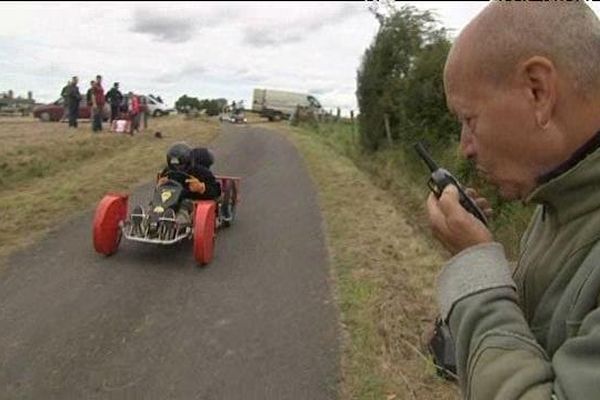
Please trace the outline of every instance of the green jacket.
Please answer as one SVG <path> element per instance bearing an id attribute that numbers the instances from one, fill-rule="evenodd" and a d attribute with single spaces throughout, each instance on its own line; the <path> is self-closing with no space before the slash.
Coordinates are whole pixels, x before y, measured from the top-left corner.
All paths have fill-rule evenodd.
<path id="1" fill-rule="evenodd" d="M 499 243 L 486 244 L 466 249 L 447 263 L 438 278 L 438 298 L 442 315 L 447 321 L 455 341 L 459 382 L 464 397 L 468 399 L 566 399 L 577 400 L 600 399 L 600 309 L 598 305 L 600 288 L 600 149 L 595 151 L 566 171 L 538 187 L 527 200 L 539 205 L 521 242 L 521 254 L 515 271 L 511 272 L 502 247 Z"/>

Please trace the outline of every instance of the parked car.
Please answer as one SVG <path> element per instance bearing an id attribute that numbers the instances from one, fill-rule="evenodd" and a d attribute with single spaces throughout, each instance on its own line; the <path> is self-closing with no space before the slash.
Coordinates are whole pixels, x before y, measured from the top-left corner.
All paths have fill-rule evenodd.
<path id="1" fill-rule="evenodd" d="M 173 108 L 168 106 L 159 96 L 155 96 L 151 94 L 149 95 L 145 95 L 139 96 L 145 98 L 149 113 L 154 117 L 162 116 L 167 115 L 171 112 L 176 110 Z"/>
<path id="2" fill-rule="evenodd" d="M 42 121 L 48 122 L 51 121 L 60 121 L 64 114 L 64 99 L 61 98 L 54 102 L 34 108 L 33 113 L 34 118 L 38 118 Z M 87 103 L 84 97 L 80 102 L 78 119 L 87 119 L 91 118 L 91 107 Z M 110 118 L 110 106 L 106 103 L 103 109 L 103 120 L 106 121 Z"/>

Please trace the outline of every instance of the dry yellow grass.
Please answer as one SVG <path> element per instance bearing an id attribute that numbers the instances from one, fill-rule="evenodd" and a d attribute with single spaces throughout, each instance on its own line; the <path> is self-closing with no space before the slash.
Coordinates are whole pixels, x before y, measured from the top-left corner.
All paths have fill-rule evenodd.
<path id="1" fill-rule="evenodd" d="M 376 187 L 365 172 L 358 170 L 354 163 L 338 154 L 318 137 L 282 124 L 275 124 L 278 130 L 287 132 L 302 153 L 318 189 L 320 203 L 325 221 L 332 268 L 346 338 L 343 345 L 342 368 L 343 381 L 340 394 L 342 399 L 431 399 L 442 400 L 460 398 L 457 388 L 437 377 L 431 362 L 421 343 L 421 336 L 431 322 L 436 309 L 433 294 L 434 279 L 443 258 L 438 249 L 432 248 L 429 239 L 410 225 L 403 209 L 396 207 L 402 199 L 391 199 L 390 193 Z"/>
<path id="2" fill-rule="evenodd" d="M 0 257 L 28 243 L 73 213 L 93 207 L 105 192 L 126 190 L 140 183 L 151 180 L 164 161 L 164 155 L 169 145 L 175 140 L 184 140 L 194 144 L 208 143 L 218 132 L 218 123 L 214 121 L 185 120 L 178 115 L 164 118 L 150 119 L 148 131 L 132 137 L 111 133 L 106 130 L 100 134 L 92 134 L 89 123 L 81 124 L 77 130 L 69 130 L 66 124 L 7 119 L 0 120 L 0 140 L 3 144 L 0 153 Z M 163 139 L 153 138 L 154 131 L 162 131 Z"/>

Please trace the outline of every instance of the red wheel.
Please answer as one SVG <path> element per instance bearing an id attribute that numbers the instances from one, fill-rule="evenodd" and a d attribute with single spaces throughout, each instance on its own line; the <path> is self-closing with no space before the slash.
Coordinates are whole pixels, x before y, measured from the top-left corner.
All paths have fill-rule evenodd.
<path id="1" fill-rule="evenodd" d="M 109 256 L 113 254 L 117 251 L 121 237 L 119 222 L 125 219 L 127 215 L 128 200 L 128 196 L 117 194 L 107 194 L 100 202 L 97 207 L 93 223 L 93 241 L 95 250 L 99 253 Z"/>
<path id="2" fill-rule="evenodd" d="M 201 265 L 207 264 L 211 261 L 213 256 L 215 232 L 216 204 L 214 201 L 201 201 L 196 204 L 194 223 L 194 256 L 197 263 Z"/>

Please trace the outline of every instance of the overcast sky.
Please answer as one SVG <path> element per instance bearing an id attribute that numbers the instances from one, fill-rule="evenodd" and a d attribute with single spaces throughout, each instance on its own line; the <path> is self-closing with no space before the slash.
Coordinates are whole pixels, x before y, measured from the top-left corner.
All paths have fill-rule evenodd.
<path id="1" fill-rule="evenodd" d="M 226 97 L 229 101 L 243 99 L 249 106 L 253 87 L 272 88 L 313 93 L 328 108 L 356 109 L 356 71 L 362 55 L 376 33 L 378 25 L 373 15 L 368 12 L 366 2 L 277 2 L 249 2 L 210 3 L 206 2 L 135 2 L 131 3 L 21 2 L 0 2 L 0 93 L 12 89 L 21 96 L 31 89 L 37 102 L 55 101 L 69 76 L 80 76 L 80 90 L 86 91 L 90 80 L 98 73 L 105 77 L 105 88 L 117 80 L 124 91 L 159 94 L 172 105 L 179 96 L 185 94 L 202 98 Z M 485 2 L 400 2 L 396 5 L 411 4 L 421 9 L 435 9 L 442 25 L 457 32 L 485 6 Z M 589 2 L 599 15 L 600 4 Z"/>

